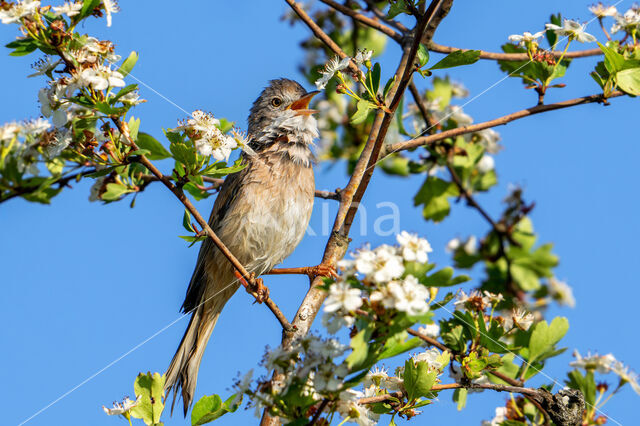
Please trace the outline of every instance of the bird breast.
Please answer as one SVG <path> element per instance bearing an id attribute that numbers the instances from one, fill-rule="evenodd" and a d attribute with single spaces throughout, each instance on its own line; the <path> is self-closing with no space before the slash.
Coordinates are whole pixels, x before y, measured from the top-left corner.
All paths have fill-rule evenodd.
<path id="1" fill-rule="evenodd" d="M 240 192 L 236 197 L 232 210 L 225 216 L 221 238 L 249 271 L 261 274 L 271 269 L 289 255 L 301 241 L 308 225 L 313 205 L 315 188 L 313 170 L 283 156 L 275 149 L 273 153 L 264 152 L 251 159 L 245 169 L 239 173 L 244 174 Z"/>

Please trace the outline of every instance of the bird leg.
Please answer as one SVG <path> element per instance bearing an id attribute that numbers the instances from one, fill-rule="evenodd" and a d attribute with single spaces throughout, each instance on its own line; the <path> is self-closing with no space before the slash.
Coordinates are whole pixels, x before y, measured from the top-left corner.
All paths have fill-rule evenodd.
<path id="1" fill-rule="evenodd" d="M 289 268 L 280 268 L 274 269 L 264 274 L 294 274 L 307 275 L 311 280 L 319 276 L 330 278 L 337 278 L 338 276 L 337 272 L 334 266 L 324 263 L 314 266 L 307 267 Z"/>
<path id="2" fill-rule="evenodd" d="M 234 270 L 234 274 L 241 284 L 245 287 L 246 291 L 254 297 L 258 303 L 262 303 L 269 298 L 269 289 L 264 284 L 262 278 L 255 278 L 255 273 L 252 272 L 250 275 L 250 280 L 253 284 L 247 282 L 243 276 L 236 270 Z"/>

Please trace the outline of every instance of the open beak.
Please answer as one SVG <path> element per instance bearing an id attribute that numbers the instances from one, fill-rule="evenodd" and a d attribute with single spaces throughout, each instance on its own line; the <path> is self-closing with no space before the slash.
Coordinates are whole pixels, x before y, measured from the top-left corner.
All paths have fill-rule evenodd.
<path id="1" fill-rule="evenodd" d="M 289 108 L 294 111 L 296 115 L 310 115 L 318 112 L 318 110 L 310 109 L 309 110 L 308 106 L 312 98 L 320 92 L 318 91 L 314 91 L 308 93 L 292 103 Z"/>

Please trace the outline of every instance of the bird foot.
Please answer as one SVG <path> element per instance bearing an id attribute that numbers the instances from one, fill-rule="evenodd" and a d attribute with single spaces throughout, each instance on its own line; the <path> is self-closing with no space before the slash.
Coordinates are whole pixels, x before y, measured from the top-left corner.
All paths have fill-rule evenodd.
<path id="1" fill-rule="evenodd" d="M 330 265 L 328 264 L 322 263 L 312 267 L 308 267 L 307 275 L 312 279 L 313 279 L 319 276 L 324 277 L 336 279 L 338 278 L 338 275 L 335 266 Z"/>
<path id="2" fill-rule="evenodd" d="M 257 303 L 262 303 L 269 299 L 269 289 L 264 284 L 262 278 L 256 278 L 254 273 L 250 273 L 250 281 L 254 283 L 247 282 L 241 274 L 237 271 L 235 271 L 234 274 L 246 289 L 247 293 L 251 294 L 256 300 Z"/>

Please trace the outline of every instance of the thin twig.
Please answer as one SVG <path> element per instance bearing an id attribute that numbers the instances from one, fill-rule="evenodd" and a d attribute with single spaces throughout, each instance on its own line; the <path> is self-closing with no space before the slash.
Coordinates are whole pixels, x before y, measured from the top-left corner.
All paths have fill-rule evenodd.
<path id="1" fill-rule="evenodd" d="M 471 133 L 490 128 L 500 126 L 519 119 L 544 112 L 561 109 L 584 104 L 606 102 L 608 99 L 625 95 L 625 93 L 616 90 L 607 97 L 602 94 L 591 95 L 552 104 L 540 105 L 515 112 L 495 119 L 472 125 L 459 127 L 432 135 L 422 136 L 408 141 L 398 142 L 387 146 L 385 152 L 382 153 L 381 158 L 392 153 L 404 150 L 412 149 L 423 145 L 427 145 L 435 142 L 465 134 Z"/>
<path id="2" fill-rule="evenodd" d="M 408 328 L 410 329 L 407 329 L 408 334 L 412 335 L 421 339 L 430 345 L 435 347 L 439 349 L 444 352 L 445 351 L 451 352 L 453 353 L 451 349 L 447 347 L 446 346 L 435 339 L 423 334 L 416 330 L 412 329 Z"/>
<path id="3" fill-rule="evenodd" d="M 342 59 L 349 57 L 346 53 L 313 21 L 300 5 L 293 0 L 285 0 L 293 10 L 308 27 L 312 30 L 313 34 Z M 351 59 L 349 66 L 350 71 L 355 75 L 360 75 L 362 72 L 355 63 Z"/>
<path id="4" fill-rule="evenodd" d="M 480 59 L 513 61 L 529 61 L 530 59 L 527 53 L 501 53 L 484 51 L 480 50 Z M 576 51 L 568 52 L 563 57 L 568 59 L 588 57 L 602 55 L 603 51 L 599 48 Z M 427 44 L 429 50 L 438 53 L 451 53 L 457 51 L 468 51 L 474 49 L 464 49 L 442 45 L 436 43 L 432 41 Z M 562 56 L 563 52 L 559 51 L 552 51 L 551 53 L 556 59 Z"/>
<path id="5" fill-rule="evenodd" d="M 388 27 L 382 24 L 379 20 L 373 19 L 335 1 L 331 0 L 319 0 L 322 2 L 344 14 L 351 17 L 361 23 L 377 30 L 388 36 L 399 43 L 402 39 L 403 35 Z"/>
<path id="6" fill-rule="evenodd" d="M 370 0 L 363 0 L 367 5 L 368 10 L 369 10 L 377 17 L 384 22 L 391 26 L 392 26 L 404 34 L 410 31 L 405 25 L 398 21 L 391 19 L 387 18 L 385 13 L 377 7 L 374 1 Z"/>
<path id="7" fill-rule="evenodd" d="M 537 389 L 516 386 L 497 384 L 490 384 L 470 383 L 466 384 L 458 383 L 451 383 L 447 384 L 434 384 L 430 391 L 436 392 L 453 389 L 460 389 L 464 388 L 469 389 L 482 389 L 493 390 L 499 392 L 506 392 L 522 394 L 526 396 L 539 397 L 541 391 Z M 394 392 L 386 394 L 372 397 L 359 398 L 358 403 L 362 405 L 383 402 L 392 399 L 401 399 L 404 395 L 400 392 Z"/>

